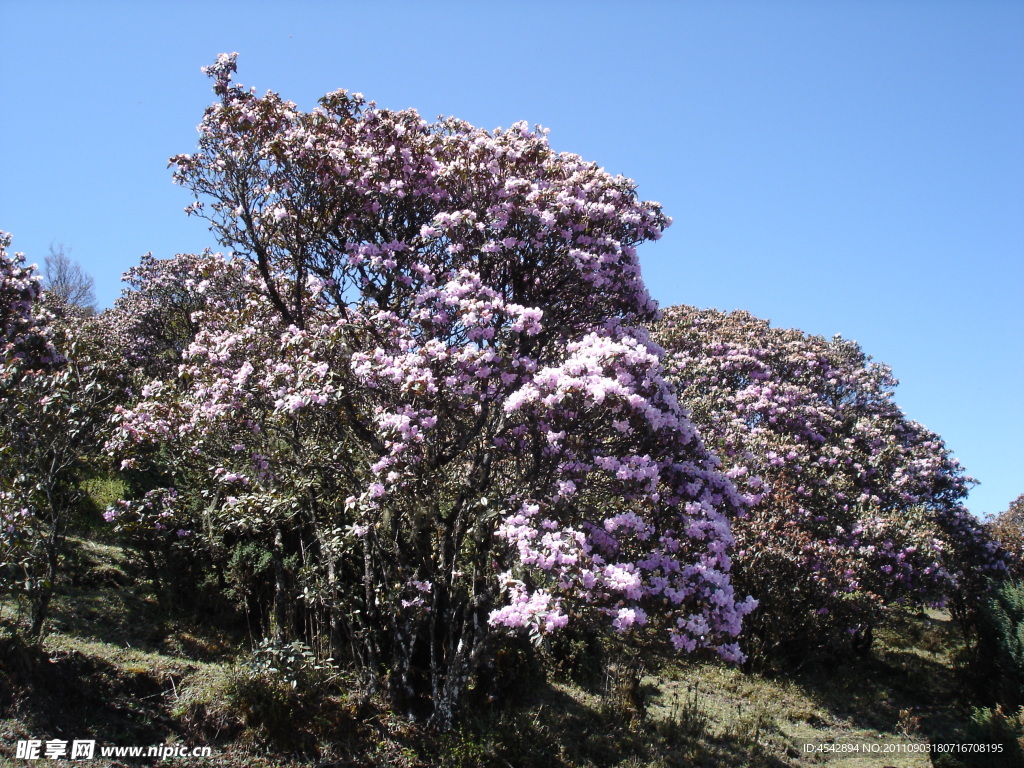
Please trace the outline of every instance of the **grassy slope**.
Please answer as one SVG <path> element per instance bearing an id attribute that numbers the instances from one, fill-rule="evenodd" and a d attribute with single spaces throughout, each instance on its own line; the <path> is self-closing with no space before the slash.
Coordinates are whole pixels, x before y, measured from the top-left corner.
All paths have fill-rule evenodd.
<path id="1" fill-rule="evenodd" d="M 805 752 L 804 744 L 910 745 L 953 740 L 956 725 L 967 716 L 955 699 L 957 684 L 954 660 L 961 641 L 946 615 L 935 613 L 902 616 L 880 634 L 872 653 L 834 669 L 808 669 L 786 677 L 749 674 L 712 664 L 666 663 L 628 696 L 614 686 L 597 684 L 590 690 L 568 682 L 542 682 L 519 689 L 484 715 L 481 707 L 460 733 L 436 736 L 373 703 L 358 707 L 341 679 L 329 680 L 312 695 L 240 674 L 237 658 L 249 648 L 247 640 L 184 624 L 162 610 L 129 555 L 118 547 L 76 539 L 66 578 L 54 601 L 51 629 L 40 650 L 7 639 L 0 641 L 0 765 L 30 765 L 12 759 L 16 739 L 94 738 L 104 744 L 133 745 L 176 743 L 213 746 L 218 758 L 191 763 L 211 765 L 369 765 L 666 767 L 671 766 L 912 767 L 932 764 L 924 753 Z M 89 766 L 149 764 L 95 760 Z M 14 619 L 15 605 L 0 605 L 6 619 Z M 172 760 L 158 764 L 190 764 Z"/>

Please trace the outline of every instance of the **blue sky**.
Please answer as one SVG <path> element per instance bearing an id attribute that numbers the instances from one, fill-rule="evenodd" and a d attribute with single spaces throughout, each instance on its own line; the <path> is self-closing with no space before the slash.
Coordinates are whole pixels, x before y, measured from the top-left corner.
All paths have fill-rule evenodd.
<path id="1" fill-rule="evenodd" d="M 908 415 L 940 433 L 980 485 L 968 501 L 974 513 L 1001 512 L 1024 488 L 1024 9 L 1024 2 L 859 2 L 350 2 L 0 2 L 0 92 L 5 116 L 0 138 L 0 228 L 14 234 L 14 248 L 41 263 L 51 243 L 63 243 L 96 279 L 99 302 L 108 306 L 120 291 L 119 275 L 148 250 L 160 257 L 216 245 L 201 223 L 181 213 L 191 198 L 171 183 L 167 157 L 194 149 L 202 109 L 214 98 L 199 68 L 223 51 L 239 51 L 239 80 L 311 108 L 321 94 L 342 87 L 362 92 L 387 108 L 415 107 L 426 117 L 451 114 L 488 128 L 523 120 L 548 126 L 553 145 L 636 179 L 642 198 L 659 200 L 676 222 L 663 239 L 641 250 L 645 279 L 662 306 L 679 303 L 747 310 L 783 326 L 855 339 L 902 380 L 896 397 Z"/>

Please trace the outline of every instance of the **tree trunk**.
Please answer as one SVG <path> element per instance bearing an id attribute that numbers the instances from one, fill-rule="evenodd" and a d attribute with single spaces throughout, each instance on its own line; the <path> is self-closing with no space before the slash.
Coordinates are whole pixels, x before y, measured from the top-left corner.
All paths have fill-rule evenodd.
<path id="1" fill-rule="evenodd" d="M 283 644 L 287 641 L 291 631 L 289 624 L 289 599 L 283 553 L 283 533 L 279 527 L 276 529 L 272 553 L 275 582 L 272 634 L 276 643 Z"/>

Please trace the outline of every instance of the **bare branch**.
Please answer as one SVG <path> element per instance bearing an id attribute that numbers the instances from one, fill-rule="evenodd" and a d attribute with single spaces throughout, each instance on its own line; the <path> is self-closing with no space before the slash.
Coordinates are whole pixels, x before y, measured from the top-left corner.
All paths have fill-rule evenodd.
<path id="1" fill-rule="evenodd" d="M 96 313 L 96 300 L 94 292 L 94 280 L 78 263 L 70 258 L 70 248 L 66 249 L 62 243 L 55 245 L 51 243 L 49 255 L 45 256 L 44 267 L 45 276 L 44 283 L 44 291 L 57 297 L 70 308 L 91 315 Z"/>

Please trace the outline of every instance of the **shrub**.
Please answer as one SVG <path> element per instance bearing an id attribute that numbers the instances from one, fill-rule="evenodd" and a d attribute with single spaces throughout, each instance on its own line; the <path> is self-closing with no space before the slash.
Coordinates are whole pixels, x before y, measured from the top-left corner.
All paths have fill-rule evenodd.
<path id="1" fill-rule="evenodd" d="M 340 739 L 351 725 L 351 716 L 338 689 L 335 671 L 329 661 L 317 661 L 309 649 L 299 642 L 281 646 L 265 641 L 255 649 L 248 659 L 229 668 L 215 668 L 194 676 L 184 684 L 173 712 L 188 729 L 207 738 L 218 736 L 233 738 L 244 730 L 256 741 L 280 750 L 314 751 L 319 740 L 326 738 Z"/>
<path id="2" fill-rule="evenodd" d="M 953 737 L 945 740 L 950 743 L 957 742 L 961 744 L 984 745 L 986 749 L 982 752 L 952 752 L 933 754 L 934 768 L 1019 768 L 1024 762 L 1024 708 L 1009 713 L 1001 707 L 973 709 L 969 720 Z"/>
<path id="3" fill-rule="evenodd" d="M 981 603 L 975 616 L 976 638 L 973 654 L 974 679 L 983 687 L 980 694 L 989 701 L 1013 711 L 1024 704 L 1024 582 L 1007 580 L 994 589 Z"/>
<path id="4" fill-rule="evenodd" d="M 104 328 L 92 318 L 63 315 L 48 308 L 34 267 L 25 267 L 22 254 L 6 255 L 11 238 L 0 231 L 0 593 L 10 593 L 29 602 L 31 611 L 30 636 L 41 638 L 59 568 L 60 556 L 67 528 L 89 499 L 82 482 L 104 468 L 106 458 L 101 449 L 114 407 L 123 398 L 125 369 L 103 338 Z"/>
<path id="5" fill-rule="evenodd" d="M 984 590 L 986 577 L 1004 570 L 1003 555 L 961 503 L 971 483 L 938 436 L 905 417 L 892 399 L 896 382 L 887 366 L 874 362 L 853 342 L 837 337 L 831 340 L 773 326 L 745 312 L 730 313 L 679 306 L 666 310 L 654 329 L 654 338 L 667 349 L 665 367 L 701 431 L 743 493 L 749 510 L 733 523 L 738 549 L 733 575 L 739 585 L 760 600 L 759 610 L 747 620 L 758 652 L 768 657 L 804 660 L 815 651 L 841 651 L 863 639 L 885 605 L 957 599 L 956 606 L 969 606 Z"/>
<path id="6" fill-rule="evenodd" d="M 986 526 L 991 534 L 1011 556 L 1010 571 L 1015 580 L 1024 580 L 1024 493 L 1013 501 L 1006 510 L 987 522 Z"/>

